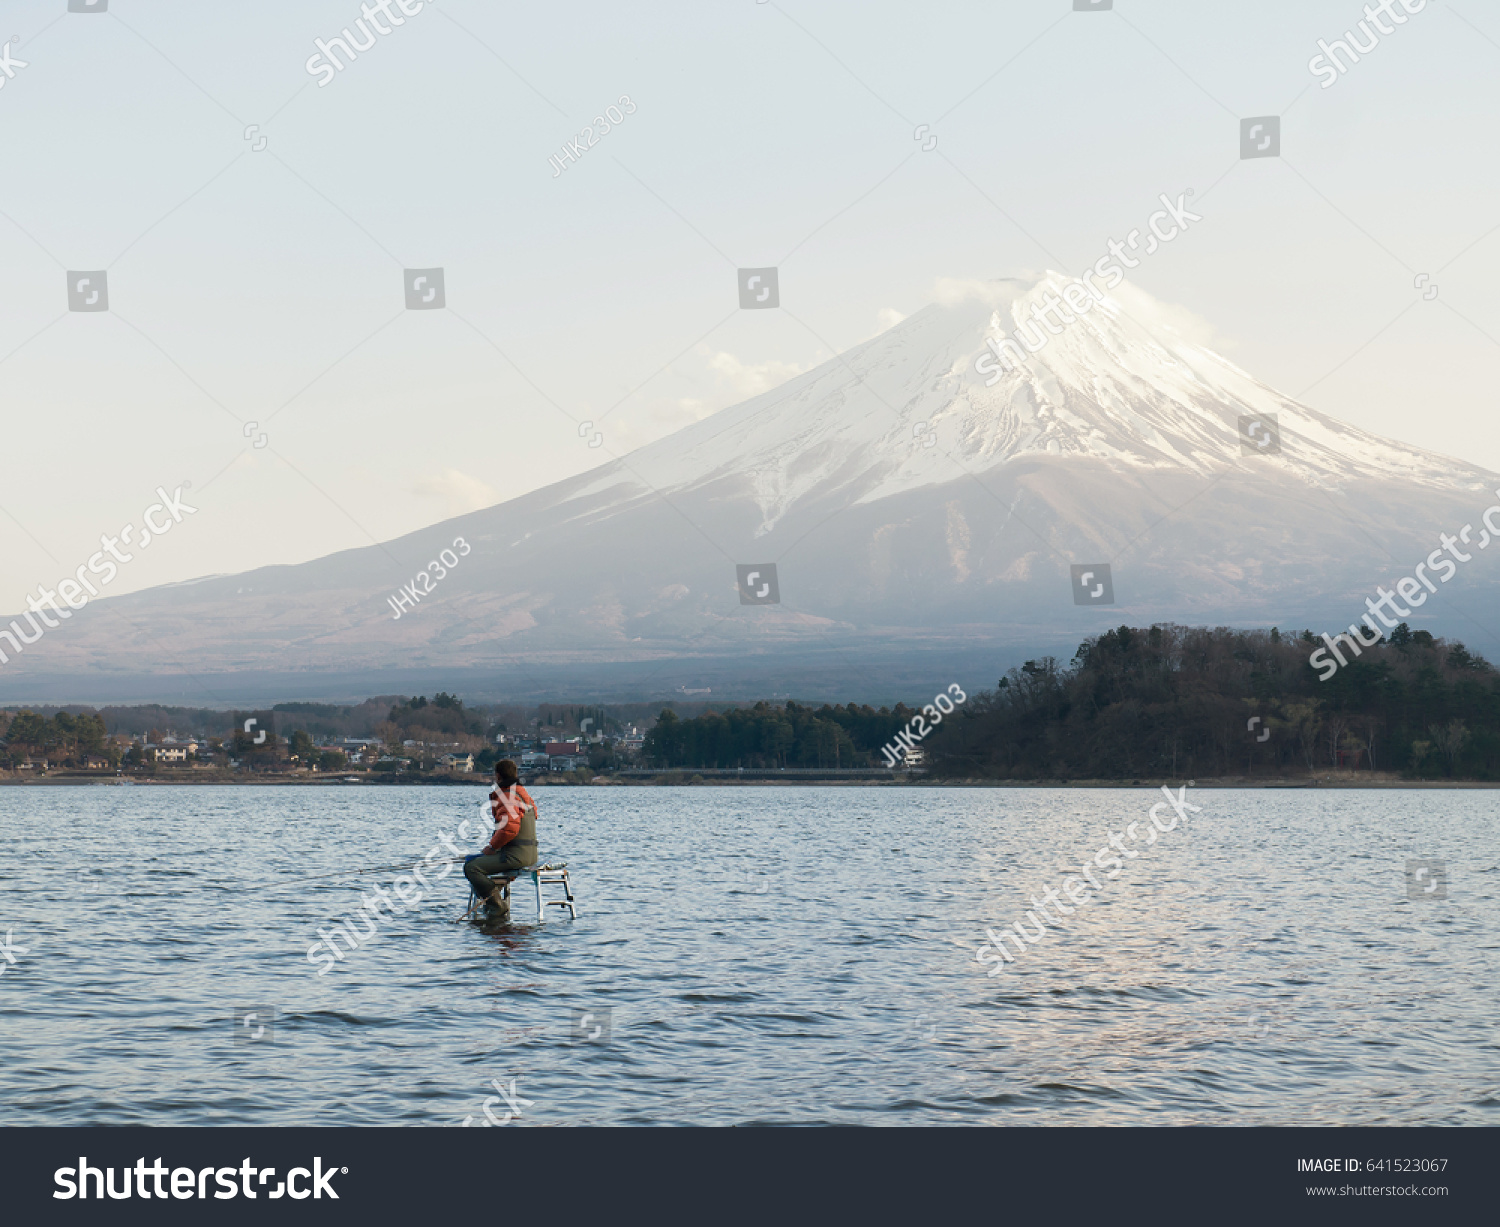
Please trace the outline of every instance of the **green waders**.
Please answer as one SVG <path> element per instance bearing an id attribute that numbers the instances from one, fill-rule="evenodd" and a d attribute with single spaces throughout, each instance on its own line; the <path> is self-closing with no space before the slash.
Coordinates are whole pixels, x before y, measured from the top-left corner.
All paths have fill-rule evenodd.
<path id="1" fill-rule="evenodd" d="M 529 868 L 536 864 L 538 857 L 534 807 L 523 810 L 518 835 L 497 852 L 480 856 L 467 862 L 464 867 L 464 873 L 478 897 L 487 899 L 497 885 L 489 875 Z"/>

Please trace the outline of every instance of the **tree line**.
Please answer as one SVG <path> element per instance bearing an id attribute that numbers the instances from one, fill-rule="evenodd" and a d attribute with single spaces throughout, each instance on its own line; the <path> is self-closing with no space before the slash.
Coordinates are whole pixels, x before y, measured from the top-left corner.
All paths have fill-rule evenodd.
<path id="1" fill-rule="evenodd" d="M 0 737 L 5 741 L 0 753 L 0 760 L 12 769 L 28 759 L 44 758 L 67 766 L 83 766 L 89 757 L 115 760 L 119 755 L 109 747 L 105 721 L 97 714 L 77 714 L 61 711 L 49 718 L 26 709 L 15 713 L 0 712 Z"/>
<path id="2" fill-rule="evenodd" d="M 669 708 L 662 711 L 644 739 L 642 759 L 655 766 L 677 768 L 863 767 L 880 764 L 879 748 L 910 720 L 916 711 L 899 702 L 894 708 L 827 704 L 817 709 L 790 701 L 780 707 L 763 701 L 749 707 L 709 713 L 683 720 Z"/>
<path id="3" fill-rule="evenodd" d="M 1084 641 L 1067 667 L 1050 657 L 1028 661 L 1002 678 L 995 689 L 974 696 L 925 743 L 934 776 L 1041 780 L 1277 776 L 1344 770 L 1377 770 L 1417 778 L 1500 779 L 1500 673 L 1466 647 L 1401 624 L 1324 683 L 1307 658 L 1323 641 L 1306 630 L 1299 635 L 1163 625 L 1141 628 L 1122 627 Z"/>

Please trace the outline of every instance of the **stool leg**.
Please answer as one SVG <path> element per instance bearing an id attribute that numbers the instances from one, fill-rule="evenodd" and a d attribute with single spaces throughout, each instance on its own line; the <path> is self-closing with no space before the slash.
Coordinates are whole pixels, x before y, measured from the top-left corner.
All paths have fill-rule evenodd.
<path id="1" fill-rule="evenodd" d="M 537 919 L 538 923 L 542 923 L 544 910 L 542 896 L 539 871 L 532 870 L 532 876 L 536 894 L 537 910 Z"/>

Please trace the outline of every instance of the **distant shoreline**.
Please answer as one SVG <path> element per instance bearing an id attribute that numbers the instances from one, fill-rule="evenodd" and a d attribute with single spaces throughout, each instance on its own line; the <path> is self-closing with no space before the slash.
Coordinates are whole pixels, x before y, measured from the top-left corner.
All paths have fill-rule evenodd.
<path id="1" fill-rule="evenodd" d="M 1058 789 L 1157 789 L 1164 786 L 1178 787 L 1187 784 L 1199 789 L 1274 790 L 1483 790 L 1500 788 L 1500 781 L 1464 780 L 1407 780 L 1386 777 L 1356 778 L 1349 774 L 1306 779 L 1204 778 L 1200 780 L 1043 780 L 883 778 L 702 777 L 689 772 L 665 772 L 655 777 L 623 779 L 601 775 L 590 781 L 552 781 L 542 778 L 522 781 L 529 788 L 647 787 L 754 787 L 761 786 Z M 402 787 L 489 787 L 488 777 L 385 780 L 363 779 L 353 782 L 340 778 L 273 777 L 238 777 L 202 779 L 165 777 L 143 778 L 67 775 L 24 778 L 0 778 L 0 787 L 102 786 L 107 787 L 210 785 L 215 786 L 268 787 L 272 786 L 327 787 L 397 786 Z"/>

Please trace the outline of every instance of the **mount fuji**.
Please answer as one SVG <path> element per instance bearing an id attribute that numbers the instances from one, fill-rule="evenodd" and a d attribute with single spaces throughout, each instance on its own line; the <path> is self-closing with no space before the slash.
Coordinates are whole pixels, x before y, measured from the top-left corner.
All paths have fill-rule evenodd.
<path id="1" fill-rule="evenodd" d="M 1337 631 L 1365 612 L 1364 601 L 1493 504 L 1499 477 L 1472 465 L 1369 434 L 1288 399 L 1194 340 L 1181 312 L 1123 284 L 1007 372 L 985 356 L 1038 306 L 1082 283 L 1050 272 L 1037 278 L 961 284 L 895 327 L 778 387 L 578 476 L 385 543 L 308 562 L 166 586 L 95 603 L 0 670 L 0 697 L 219 695 L 236 703 L 260 695 L 339 697 L 430 679 L 481 697 L 649 698 L 695 688 L 719 697 L 911 698 L 929 684 L 992 685 L 999 669 L 1121 623 L 1168 621 Z M 1482 553 L 1412 621 L 1495 654 L 1483 610 L 1494 608 L 1499 567 Z M 396 619 L 386 598 L 460 535 L 473 550 L 423 602 Z M 1113 604 L 1075 604 L 1074 565 L 1109 566 Z M 779 604 L 742 604 L 737 567 L 768 573 L 774 563 Z M 1262 424 L 1248 444 L 1242 418 Z"/>

